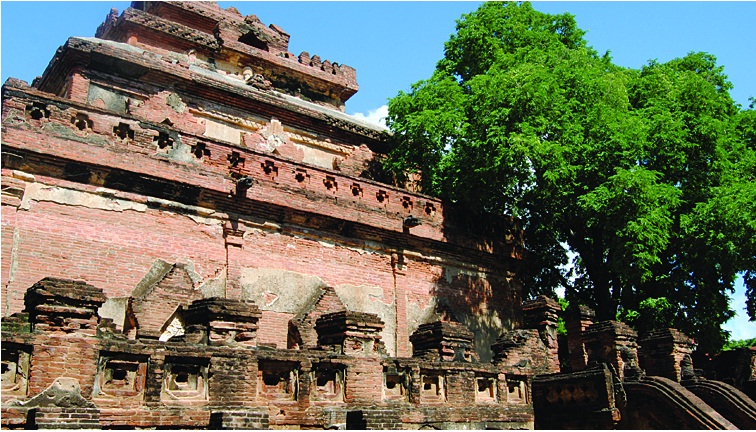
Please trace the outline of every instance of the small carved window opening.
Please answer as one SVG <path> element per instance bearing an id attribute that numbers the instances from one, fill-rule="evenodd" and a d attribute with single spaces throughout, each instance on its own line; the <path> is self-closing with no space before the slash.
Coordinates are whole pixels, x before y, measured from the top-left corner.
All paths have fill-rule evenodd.
<path id="1" fill-rule="evenodd" d="M 161 398 L 167 400 L 187 399 L 204 401 L 207 400 L 207 382 L 208 370 L 207 361 L 203 359 L 177 358 L 167 358 L 166 360 L 163 387 Z"/>
<path id="2" fill-rule="evenodd" d="M 278 173 L 278 167 L 276 166 L 274 161 L 271 161 L 267 160 L 262 163 L 261 164 L 262 169 L 265 174 L 271 177 L 277 177 Z"/>
<path id="3" fill-rule="evenodd" d="M 339 401 L 343 399 L 343 371 L 339 368 L 331 366 L 316 366 L 313 371 L 314 394 L 312 395 L 315 400 Z"/>
<path id="4" fill-rule="evenodd" d="M 296 400 L 298 381 L 298 363 L 292 362 L 275 362 L 262 360 L 258 363 L 258 396 L 270 399 L 279 399 Z"/>
<path id="5" fill-rule="evenodd" d="M 298 183 L 302 183 L 309 179 L 309 175 L 306 170 L 302 169 L 296 169 L 295 174 L 295 178 Z"/>
<path id="6" fill-rule="evenodd" d="M 159 149 L 164 149 L 168 147 L 173 148 L 174 140 L 168 133 L 164 132 L 159 132 L 158 136 L 153 138 L 153 143 L 157 144 Z"/>
<path id="7" fill-rule="evenodd" d="M 338 191 L 338 184 L 335 178 L 336 177 L 326 175 L 325 179 L 323 180 L 324 186 L 325 184 L 326 189 L 333 192 Z"/>
<path id="8" fill-rule="evenodd" d="M 527 403 L 526 397 L 525 386 L 524 381 L 518 380 L 513 380 L 507 379 L 507 399 L 508 403 L 517 404 L 523 404 Z"/>
<path id="9" fill-rule="evenodd" d="M 196 145 L 192 146 L 191 150 L 194 155 L 197 159 L 201 159 L 205 156 L 209 158 L 211 153 L 210 152 L 205 143 L 197 143 Z"/>
<path id="10" fill-rule="evenodd" d="M 240 153 L 232 150 L 231 154 L 229 154 L 227 158 L 231 167 L 243 167 L 245 162 L 245 158 L 241 157 Z"/>
<path id="11" fill-rule="evenodd" d="M 428 216 L 432 216 L 435 214 L 436 210 L 436 209 L 433 203 L 429 202 L 426 202 L 424 210 L 425 212 Z"/>
<path id="12" fill-rule="evenodd" d="M 31 353 L 28 347 L 6 342 L 2 344 L 1 379 L 1 388 L 3 394 L 10 394 L 20 396 L 26 396 L 28 385 L 29 372 Z"/>
<path id="13" fill-rule="evenodd" d="M 145 387 L 145 383 L 147 366 L 147 356 L 134 355 L 119 353 L 102 353 L 98 364 L 98 371 L 93 396 L 109 398 L 118 398 L 135 396 L 141 393 Z"/>
<path id="14" fill-rule="evenodd" d="M 410 197 L 404 196 L 403 196 L 401 200 L 401 203 L 405 210 L 409 212 L 411 212 L 413 207 L 413 203 Z"/>
<path id="15" fill-rule="evenodd" d="M 117 126 L 113 126 L 113 132 L 115 136 L 122 140 L 133 140 L 135 135 L 133 131 L 128 124 L 120 122 Z"/>
<path id="16" fill-rule="evenodd" d="M 172 376 L 168 383 L 170 390 L 197 390 L 198 386 L 199 371 L 197 366 L 192 365 L 188 366 L 182 365 L 173 365 L 171 372 Z"/>
<path id="17" fill-rule="evenodd" d="M 363 190 L 361 186 L 357 183 L 353 183 L 351 187 L 351 191 L 354 197 L 362 197 L 363 195 Z"/>
<path id="18" fill-rule="evenodd" d="M 90 120 L 88 115 L 83 113 L 77 113 L 72 119 L 72 123 L 78 130 L 82 131 L 91 130 L 93 125 L 92 119 Z"/>
<path id="19" fill-rule="evenodd" d="M 382 190 L 379 190 L 376 194 L 376 199 L 377 199 L 379 203 L 388 203 L 389 199 L 389 196 L 387 192 Z"/>
<path id="20" fill-rule="evenodd" d="M 402 400 L 406 399 L 405 373 L 400 371 L 389 371 L 384 367 L 384 385 L 383 394 L 385 400 Z"/>
<path id="21" fill-rule="evenodd" d="M 497 397 L 496 385 L 496 381 L 494 377 L 488 376 L 477 376 L 476 379 L 476 400 L 484 402 L 495 402 Z"/>
<path id="22" fill-rule="evenodd" d="M 441 402 L 445 401 L 444 377 L 438 373 L 423 374 L 421 380 L 421 400 L 427 402 Z"/>
<path id="23" fill-rule="evenodd" d="M 128 374 L 126 369 L 117 369 L 112 372 L 112 377 L 111 377 L 113 381 L 119 381 L 128 382 Z"/>
<path id="24" fill-rule="evenodd" d="M 26 106 L 26 114 L 35 120 L 39 120 L 43 118 L 49 118 L 50 114 L 50 111 L 47 105 L 43 104 L 39 102 L 35 102 L 30 105 Z"/>

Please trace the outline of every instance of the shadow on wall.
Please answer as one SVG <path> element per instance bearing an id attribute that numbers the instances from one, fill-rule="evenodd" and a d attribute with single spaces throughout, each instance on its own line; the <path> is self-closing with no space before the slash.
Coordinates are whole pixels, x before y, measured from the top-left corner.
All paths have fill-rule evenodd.
<path id="1" fill-rule="evenodd" d="M 451 313 L 451 319 L 466 325 L 475 336 L 475 348 L 482 362 L 492 361 L 491 346 L 504 331 L 522 327 L 523 321 L 521 306 L 521 286 L 514 276 L 522 254 L 522 232 L 517 221 L 512 218 L 473 214 L 460 207 L 444 203 L 444 234 L 449 242 L 476 249 L 479 253 L 466 258 L 467 264 L 488 269 L 483 271 L 445 266 L 442 276 L 435 280 L 436 291 L 432 293 L 438 300 L 438 306 Z"/>
<path id="2" fill-rule="evenodd" d="M 483 273 L 471 274 L 455 268 L 444 267 L 444 277 L 435 282 L 436 291 L 431 294 L 437 298 L 437 311 L 443 311 L 441 319 L 459 322 L 465 325 L 474 335 L 475 349 L 481 362 L 488 362 L 492 360 L 493 355 L 491 347 L 503 332 L 520 326 L 519 307 L 520 301 L 514 295 L 515 291 L 507 280 L 500 279 L 495 275 Z"/>

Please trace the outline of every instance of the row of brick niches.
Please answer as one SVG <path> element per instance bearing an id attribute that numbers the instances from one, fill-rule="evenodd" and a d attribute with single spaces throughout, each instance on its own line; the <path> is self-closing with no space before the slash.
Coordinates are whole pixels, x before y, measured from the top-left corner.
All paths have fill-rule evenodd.
<path id="1" fill-rule="evenodd" d="M 411 215 L 433 225 L 440 223 L 441 205 L 439 201 L 409 193 L 364 179 L 358 179 L 359 172 L 342 173 L 319 167 L 294 163 L 277 153 L 265 154 L 252 150 L 253 146 L 234 146 L 206 137 L 178 131 L 171 123 L 151 124 L 145 121 L 127 120 L 93 110 L 85 111 L 71 107 L 62 111 L 54 104 L 28 99 L 24 101 L 8 100 L 7 105 L 23 112 L 27 121 L 46 133 L 60 136 L 65 139 L 71 139 L 72 134 L 77 137 L 74 141 L 85 139 L 94 142 L 107 142 L 106 148 L 122 152 L 126 148 L 136 155 L 141 154 L 168 160 L 183 165 L 201 167 L 234 178 L 235 187 L 228 189 L 229 196 L 243 197 L 258 192 L 253 185 L 260 182 L 272 182 L 283 187 L 305 190 L 344 200 L 349 200 L 389 213 L 405 216 Z M 58 125 L 67 128 L 70 132 L 62 131 Z M 57 128 L 45 126 L 54 123 Z M 259 133 L 250 134 L 257 137 Z"/>
<path id="2" fill-rule="evenodd" d="M 471 334 L 461 323 L 435 322 L 422 325 L 411 338 L 416 346 L 414 358 L 388 358 L 379 335 L 384 323 L 374 314 L 345 311 L 322 315 L 316 322 L 318 345 L 317 349 L 286 350 L 256 345 L 257 322 L 261 315 L 253 302 L 215 298 L 197 300 L 182 311 L 186 332 L 165 342 L 154 339 L 135 339 L 114 330 L 112 322 L 97 317 L 97 308 L 106 300 L 101 290 L 82 282 L 45 278 L 26 291 L 26 311 L 3 320 L 2 345 L 2 375 L 3 427 L 42 427 L 53 424 L 75 427 L 171 427 L 266 428 L 271 424 L 328 427 L 346 422 L 348 410 L 357 406 L 363 414 L 351 414 L 352 427 L 374 417 L 389 429 L 401 424 L 400 417 L 413 409 L 451 410 L 444 414 L 430 416 L 436 420 L 463 421 L 463 410 L 477 407 L 483 410 L 481 421 L 492 418 L 502 421 L 518 420 L 532 422 L 532 405 L 529 400 L 529 372 L 519 375 L 500 363 L 476 363 Z M 382 406 L 397 408 L 378 415 L 369 411 Z"/>

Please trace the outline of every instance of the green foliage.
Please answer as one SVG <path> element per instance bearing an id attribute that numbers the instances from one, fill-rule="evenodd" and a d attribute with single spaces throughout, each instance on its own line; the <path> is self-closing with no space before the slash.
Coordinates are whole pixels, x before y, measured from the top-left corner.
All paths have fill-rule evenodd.
<path id="1" fill-rule="evenodd" d="M 638 306 L 638 310 L 624 309 L 617 314 L 617 320 L 624 321 L 642 334 L 657 329 L 674 327 L 676 308 L 664 297 L 658 298 L 648 298 L 641 301 Z"/>
<path id="2" fill-rule="evenodd" d="M 751 348 L 756 346 L 756 337 L 751 339 L 737 340 L 727 342 L 721 351 L 727 351 L 737 349 L 747 348 Z"/>
<path id="3" fill-rule="evenodd" d="M 651 62 L 640 70 L 620 68 L 588 46 L 572 15 L 547 15 L 534 10 L 529 3 L 489 3 L 461 18 L 433 75 L 390 101 L 388 121 L 395 142 L 385 165 L 399 177 L 409 172 L 422 172 L 422 191 L 468 206 L 471 211 L 513 215 L 523 219 L 530 262 L 520 276 L 531 294 L 552 294 L 557 287 L 565 287 L 567 300 L 595 307 L 599 319 L 613 319 L 620 310 L 627 314 L 662 306 L 643 301 L 665 298 L 665 322 L 692 335 L 703 349 L 715 351 L 728 339 L 720 325 L 733 316 L 727 297 L 737 274 L 745 274 L 750 317 L 756 316 L 756 115 L 753 108 L 741 111 L 728 94 L 731 85 L 713 56 L 696 52 L 666 63 Z M 571 275 L 564 269 L 568 249 L 578 254 Z"/>
<path id="4" fill-rule="evenodd" d="M 557 335 L 567 335 L 567 332 L 565 322 L 562 316 L 559 316 L 557 323 Z M 557 300 L 563 312 L 566 311 L 569 306 L 569 302 L 565 299 L 561 297 L 557 296 Z"/>

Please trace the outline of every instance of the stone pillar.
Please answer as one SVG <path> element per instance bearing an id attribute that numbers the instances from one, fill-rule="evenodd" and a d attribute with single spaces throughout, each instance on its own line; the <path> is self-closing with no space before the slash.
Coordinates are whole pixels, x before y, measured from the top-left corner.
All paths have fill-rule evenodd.
<path id="1" fill-rule="evenodd" d="M 25 305 L 30 317 L 30 321 L 34 330 L 49 332 L 59 331 L 69 334 L 84 336 L 96 336 L 99 318 L 97 311 L 106 299 L 102 290 L 84 282 L 54 278 L 45 278 L 33 285 L 27 292 L 25 298 Z"/>
<path id="2" fill-rule="evenodd" d="M 413 357 L 429 357 L 441 361 L 465 361 L 469 362 L 478 359 L 474 346 L 474 335 L 465 325 L 457 322 L 438 321 L 430 323 L 422 324 L 410 337 L 413 347 Z"/>
<path id="3" fill-rule="evenodd" d="M 342 311 L 323 315 L 316 320 L 315 328 L 318 335 L 318 345 L 322 347 L 334 347 L 342 354 L 354 357 L 378 357 L 385 356 L 385 347 L 381 339 L 380 334 L 384 327 L 383 321 L 376 314 L 350 311 Z"/>
<path id="4" fill-rule="evenodd" d="M 226 297 L 230 299 L 242 299 L 241 280 L 241 270 L 240 263 L 242 262 L 241 258 L 244 242 L 244 230 L 239 227 L 238 221 L 225 221 L 223 229 L 224 240 L 227 258 L 226 291 Z"/>
<path id="5" fill-rule="evenodd" d="M 594 323 L 596 315 L 594 311 L 587 306 L 579 305 L 567 307 L 564 315 L 565 325 L 567 332 L 567 341 L 569 353 L 569 361 L 570 367 L 573 372 L 584 370 L 588 362 L 588 357 L 583 340 L 583 334 L 586 329 Z"/>
<path id="6" fill-rule="evenodd" d="M 184 314 L 187 328 L 185 337 L 188 342 L 203 343 L 214 346 L 227 345 L 233 346 L 238 345 L 252 347 L 256 346 L 258 322 L 262 314 L 253 301 L 227 299 L 215 297 L 193 301 Z"/>
<path id="7" fill-rule="evenodd" d="M 380 334 L 384 327 L 383 321 L 376 314 L 350 311 L 340 311 L 320 316 L 314 325 L 318 336 L 318 347 L 330 349 L 339 354 L 359 358 L 346 367 L 335 365 L 323 367 L 324 363 L 317 365 L 312 372 L 314 391 L 318 400 L 336 400 L 337 394 L 329 395 L 320 393 L 321 380 L 333 381 L 332 392 L 337 393 L 340 386 L 345 403 L 371 405 L 381 402 L 383 385 L 383 373 L 382 358 L 387 356 Z"/>
<path id="8" fill-rule="evenodd" d="M 538 330 L 534 329 L 517 329 L 503 333 L 491 346 L 493 353 L 493 362 L 500 370 L 508 374 L 524 375 L 543 374 L 553 373 L 552 355 L 551 351 L 541 340 Z"/>
<path id="9" fill-rule="evenodd" d="M 556 331 L 559 314 L 561 308 L 557 301 L 545 296 L 538 296 L 536 299 L 523 302 L 522 306 L 526 328 L 534 328 L 538 330 L 541 339 L 549 351 L 549 373 L 556 373 L 560 371 L 558 352 L 558 344 Z"/>
<path id="10" fill-rule="evenodd" d="M 644 336 L 640 341 L 639 358 L 648 375 L 660 376 L 671 379 L 677 382 L 694 379 L 692 360 L 690 356 L 695 347 L 694 341 L 686 335 L 676 329 L 668 328 L 669 329 L 656 330 Z"/>
<path id="11" fill-rule="evenodd" d="M 637 333 L 626 324 L 615 321 L 604 321 L 589 326 L 584 333 L 585 348 L 588 354 L 588 363 L 596 362 L 612 365 L 620 380 L 629 379 L 634 379 L 641 376 L 642 372 L 638 366 L 637 339 Z"/>
<path id="12" fill-rule="evenodd" d="M 79 382 L 83 397 L 89 398 L 93 389 L 98 353 L 95 347 L 97 343 L 98 309 L 106 299 L 102 290 L 82 281 L 53 278 L 45 278 L 33 285 L 27 292 L 25 298 L 26 311 L 33 331 L 37 334 L 32 359 L 32 368 L 28 384 L 28 394 L 35 394 L 43 391 L 59 377 L 67 382 Z"/>

